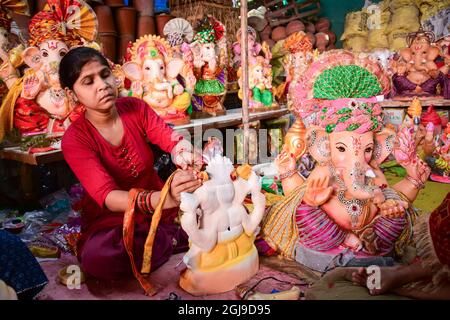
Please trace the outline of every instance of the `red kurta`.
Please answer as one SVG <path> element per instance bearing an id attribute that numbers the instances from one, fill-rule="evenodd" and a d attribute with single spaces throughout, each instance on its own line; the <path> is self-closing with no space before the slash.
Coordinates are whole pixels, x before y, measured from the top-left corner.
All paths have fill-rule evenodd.
<path id="1" fill-rule="evenodd" d="M 86 119 L 84 114 L 69 127 L 62 139 L 62 150 L 66 161 L 79 180 L 86 192 L 82 206 L 82 236 L 79 246 L 79 253 L 82 252 L 84 243 L 94 234 L 100 230 L 115 228 L 123 225 L 123 213 L 114 213 L 105 208 L 104 202 L 107 195 L 114 190 L 123 190 L 128 191 L 132 188 L 141 188 L 149 190 L 161 190 L 163 184 L 153 167 L 154 157 L 147 139 L 152 143 L 158 145 L 163 151 L 170 152 L 182 137 L 171 129 L 143 100 L 128 97 L 117 99 L 116 107 L 123 124 L 124 132 L 122 140 L 119 146 L 114 146 L 104 139 L 94 126 Z M 139 213 L 136 218 L 137 223 L 150 219 Z M 166 217 L 166 222 L 169 217 L 163 213 L 162 223 Z"/>

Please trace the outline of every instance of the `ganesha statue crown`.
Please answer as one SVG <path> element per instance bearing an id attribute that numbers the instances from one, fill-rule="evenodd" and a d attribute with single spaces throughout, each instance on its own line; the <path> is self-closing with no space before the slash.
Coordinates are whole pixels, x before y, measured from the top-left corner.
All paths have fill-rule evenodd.
<path id="1" fill-rule="evenodd" d="M 193 193 L 182 193 L 180 208 L 183 212 L 181 219 L 181 226 L 189 236 L 190 248 L 183 260 L 188 268 L 181 274 L 180 286 L 188 292 L 194 295 L 200 295 L 226 292 L 247 281 L 256 274 L 259 268 L 258 252 L 253 242 L 259 229 L 259 224 L 263 216 L 265 207 L 265 197 L 261 192 L 261 180 L 248 164 L 243 166 L 234 173 L 234 167 L 230 160 L 219 153 L 214 153 L 204 158 L 207 163 L 206 169 L 209 179 L 198 189 Z M 242 202 L 250 192 L 253 205 L 253 211 L 248 213 Z"/>

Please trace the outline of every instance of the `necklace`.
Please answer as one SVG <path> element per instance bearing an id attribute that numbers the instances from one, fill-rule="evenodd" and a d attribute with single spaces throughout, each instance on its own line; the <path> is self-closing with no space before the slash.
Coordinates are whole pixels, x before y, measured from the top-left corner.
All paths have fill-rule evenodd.
<path id="1" fill-rule="evenodd" d="M 348 214 L 350 215 L 351 219 L 352 227 L 355 227 L 357 224 L 359 216 L 361 215 L 365 206 L 367 202 L 366 200 L 362 200 L 356 199 L 349 200 L 344 197 L 344 191 L 339 191 L 338 194 L 338 199 L 346 208 Z"/>

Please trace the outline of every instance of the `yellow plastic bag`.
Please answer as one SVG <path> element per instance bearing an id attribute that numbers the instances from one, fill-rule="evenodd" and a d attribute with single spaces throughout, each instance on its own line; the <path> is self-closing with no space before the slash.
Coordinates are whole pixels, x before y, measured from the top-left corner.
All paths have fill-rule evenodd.
<path id="1" fill-rule="evenodd" d="M 362 52 L 366 51 L 367 47 L 367 37 L 363 36 L 354 36 L 345 40 L 343 44 L 343 48 L 354 52 Z"/>
<path id="2" fill-rule="evenodd" d="M 370 30 L 368 35 L 367 42 L 367 47 L 370 51 L 374 49 L 390 48 L 389 47 L 389 43 L 387 35 L 386 35 L 384 30 L 380 29 L 381 30 Z"/>
<path id="3" fill-rule="evenodd" d="M 388 33 L 401 29 L 406 30 L 418 30 L 420 26 L 419 17 L 419 11 L 417 7 L 412 5 L 408 6 L 404 6 L 393 11 L 391 19 L 386 31 Z"/>
<path id="4" fill-rule="evenodd" d="M 406 47 L 407 47 L 406 37 L 411 32 L 402 30 L 396 30 L 398 31 L 391 32 L 388 36 L 389 49 L 392 51 L 398 51 Z"/>
<path id="5" fill-rule="evenodd" d="M 355 12 L 351 12 L 346 15 L 344 31 L 340 39 L 343 40 L 356 36 L 367 36 L 368 31 L 367 26 L 367 22 L 368 14 L 363 11 L 357 11 Z"/>

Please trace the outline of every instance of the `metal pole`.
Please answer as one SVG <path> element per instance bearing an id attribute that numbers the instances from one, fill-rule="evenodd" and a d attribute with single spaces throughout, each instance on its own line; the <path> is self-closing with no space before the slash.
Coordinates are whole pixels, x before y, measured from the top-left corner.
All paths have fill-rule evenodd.
<path id="1" fill-rule="evenodd" d="M 242 92 L 243 94 L 242 105 L 243 133 L 243 141 L 244 163 L 249 163 L 249 114 L 248 107 L 249 101 L 248 96 L 249 78 L 248 69 L 249 71 L 248 58 L 248 36 L 247 27 L 248 29 L 247 17 L 248 11 L 247 0 L 241 0 L 240 14 L 241 20 L 241 57 L 242 79 Z"/>

